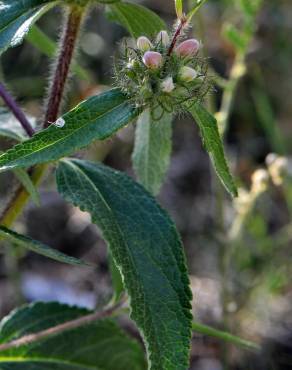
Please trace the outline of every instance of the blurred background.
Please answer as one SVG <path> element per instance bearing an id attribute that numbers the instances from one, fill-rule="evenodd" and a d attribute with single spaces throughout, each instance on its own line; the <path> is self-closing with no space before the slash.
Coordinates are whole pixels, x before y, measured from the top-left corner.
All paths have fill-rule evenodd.
<path id="1" fill-rule="evenodd" d="M 239 199 L 234 203 L 216 179 L 195 124 L 188 116 L 176 118 L 173 124 L 173 155 L 167 178 L 159 196 L 160 203 L 170 212 L 183 238 L 189 267 L 194 298 L 194 313 L 196 320 L 228 331 L 261 344 L 263 348 L 261 355 L 226 345 L 214 339 L 194 334 L 191 370 L 220 370 L 224 368 L 224 353 L 228 351 L 231 369 L 292 369 L 292 182 L 291 177 L 292 131 L 292 0 L 265 0 L 253 16 L 244 14 L 240 5 L 229 0 L 208 0 L 193 21 L 193 28 L 188 31 L 203 42 L 205 55 L 209 58 L 210 71 L 216 81 L 215 91 L 207 99 L 208 107 L 216 114 L 224 136 L 228 158 L 241 190 Z M 1 243 L 0 256 L 0 318 L 21 303 L 38 300 L 49 301 L 53 300 L 92 308 L 103 305 L 112 294 L 106 246 L 96 227 L 91 225 L 90 216 L 65 203 L 56 192 L 52 171 L 40 188 L 41 207 L 30 203 L 16 225 L 16 229 L 57 249 L 95 264 L 97 269 L 67 266 Z M 81 39 L 78 60 L 83 69 L 83 78 L 74 74 L 71 79 L 69 94 L 64 106 L 65 111 L 91 94 L 96 94 L 112 84 L 112 70 L 114 56 L 118 56 L 121 42 L 128 34 L 123 28 L 107 19 L 102 7 L 96 7 L 87 20 Z M 51 68 L 51 60 L 34 46 L 32 39 L 4 54 L 1 60 L 1 73 L 13 94 L 30 115 L 40 119 Z M 92 160 L 101 160 L 113 167 L 134 176 L 131 164 L 134 134 L 134 124 L 118 133 L 115 138 L 92 146 L 77 155 Z M 38 22 L 39 28 L 53 40 L 57 40 L 62 17 L 60 9 L 54 9 Z M 147 0 L 139 2 L 156 12 L 166 21 L 171 29 L 175 16 L 173 0 Z M 0 174 L 0 210 L 4 207 L 18 181 L 12 175 Z M 14 141 L 0 140 L 0 150 L 7 149 Z M 264 169 L 268 179 L 260 172 L 255 173 L 259 168 Z"/>

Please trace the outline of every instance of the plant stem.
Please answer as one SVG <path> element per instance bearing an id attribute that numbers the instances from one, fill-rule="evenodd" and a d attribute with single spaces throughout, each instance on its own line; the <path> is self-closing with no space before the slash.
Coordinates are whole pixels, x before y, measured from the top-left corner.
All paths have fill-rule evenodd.
<path id="1" fill-rule="evenodd" d="M 35 132 L 33 128 L 27 119 L 25 115 L 21 109 L 13 98 L 8 92 L 3 84 L 0 81 L 0 95 L 5 103 L 10 109 L 11 111 L 20 123 L 23 128 L 25 131 L 30 137 L 34 135 Z"/>
<path id="2" fill-rule="evenodd" d="M 178 26 L 176 30 L 171 43 L 168 50 L 167 55 L 168 56 L 170 56 L 173 51 L 174 48 L 181 33 L 183 29 L 183 28 L 187 23 L 187 22 L 186 18 L 182 18 L 180 21 Z"/>
<path id="3" fill-rule="evenodd" d="M 241 347 L 252 350 L 260 350 L 260 346 L 254 342 L 248 341 L 237 336 L 235 336 L 225 331 L 218 330 L 206 325 L 197 322 L 193 322 L 192 326 L 192 330 L 198 333 L 209 336 L 214 337 Z"/>
<path id="4" fill-rule="evenodd" d="M 71 6 L 65 21 L 65 30 L 61 39 L 58 56 L 51 85 L 49 89 L 49 94 L 43 127 L 47 127 L 50 123 L 48 121 L 53 122 L 57 119 L 64 95 L 67 81 L 74 52 L 78 38 L 79 31 L 81 26 L 83 15 L 86 9 L 76 6 Z M 21 212 L 29 199 L 29 195 L 25 189 L 20 185 L 15 191 L 13 196 L 0 217 L 0 223 L 9 228 Z M 48 165 L 40 165 L 31 169 L 31 177 L 32 181 L 35 185 L 39 184 L 45 173 Z"/>
<path id="5" fill-rule="evenodd" d="M 65 29 L 60 42 L 61 47 L 59 53 L 58 59 L 55 68 L 49 90 L 49 94 L 46 113 L 45 114 L 45 120 L 43 126 L 47 127 L 57 119 L 61 106 L 66 85 L 69 75 L 70 68 L 75 50 L 79 32 L 83 17 L 83 13 L 79 7 L 72 7 L 70 12 L 67 17 Z"/>
<path id="6" fill-rule="evenodd" d="M 5 351 L 11 349 L 16 348 L 23 345 L 28 345 L 32 343 L 36 342 L 48 337 L 62 333 L 65 331 L 70 330 L 86 325 L 103 318 L 111 316 L 123 305 L 124 301 L 123 300 L 115 305 L 109 307 L 102 311 L 91 313 L 93 314 L 86 315 L 74 320 L 69 321 L 42 331 L 32 334 L 26 335 L 20 338 L 4 344 L 0 345 L 0 351 Z"/>

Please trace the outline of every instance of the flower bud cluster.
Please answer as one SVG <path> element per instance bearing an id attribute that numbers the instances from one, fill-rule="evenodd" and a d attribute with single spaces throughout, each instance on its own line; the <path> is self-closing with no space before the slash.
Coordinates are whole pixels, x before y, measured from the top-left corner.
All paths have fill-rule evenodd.
<path id="1" fill-rule="evenodd" d="M 152 41 L 148 37 L 142 36 L 137 39 L 135 48 L 126 47 L 124 57 L 119 65 L 116 66 L 116 84 L 120 88 L 134 101 L 138 107 L 161 107 L 163 111 L 171 112 L 184 110 L 188 103 L 194 103 L 197 99 L 202 99 L 211 87 L 211 82 L 207 75 L 207 68 L 204 59 L 198 55 L 201 45 L 199 41 L 195 39 L 188 39 L 184 41 L 178 41 L 169 35 L 167 31 L 161 30 Z"/>

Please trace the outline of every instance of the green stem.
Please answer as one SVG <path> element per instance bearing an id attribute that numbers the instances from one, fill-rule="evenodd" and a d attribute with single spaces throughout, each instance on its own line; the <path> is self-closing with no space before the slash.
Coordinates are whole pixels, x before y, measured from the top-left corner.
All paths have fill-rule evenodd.
<path id="1" fill-rule="evenodd" d="M 192 326 L 192 330 L 198 333 L 209 336 L 214 337 L 233 344 L 237 346 L 242 347 L 247 349 L 259 351 L 260 350 L 260 346 L 259 345 L 255 343 L 241 338 L 237 336 L 231 334 L 227 332 L 212 328 L 212 327 L 197 322 L 193 322 Z"/>

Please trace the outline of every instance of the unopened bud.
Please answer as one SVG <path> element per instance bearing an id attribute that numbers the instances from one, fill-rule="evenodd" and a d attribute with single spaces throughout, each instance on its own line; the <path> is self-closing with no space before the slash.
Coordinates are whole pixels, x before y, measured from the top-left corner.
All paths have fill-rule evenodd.
<path id="1" fill-rule="evenodd" d="M 143 61 L 146 66 L 151 69 L 158 69 L 162 64 L 162 56 L 160 53 L 152 51 L 148 51 L 144 54 L 143 59 Z"/>
<path id="2" fill-rule="evenodd" d="M 185 66 L 181 68 L 179 72 L 179 79 L 184 82 L 190 82 L 194 80 L 197 76 L 198 74 L 193 68 L 186 66 Z"/>
<path id="3" fill-rule="evenodd" d="M 157 42 L 159 42 L 165 47 L 167 47 L 169 45 L 170 41 L 169 35 L 168 35 L 167 31 L 163 30 L 159 32 L 157 36 Z"/>
<path id="4" fill-rule="evenodd" d="M 175 88 L 175 86 L 173 82 L 173 78 L 172 77 L 168 77 L 164 79 L 161 83 L 161 88 L 163 92 L 167 93 L 171 93 Z"/>
<path id="5" fill-rule="evenodd" d="M 152 47 L 152 45 L 150 41 L 147 37 L 143 36 L 142 36 L 137 39 L 137 45 L 138 49 L 145 52 L 146 51 L 150 50 Z"/>
<path id="6" fill-rule="evenodd" d="M 190 39 L 183 42 L 176 47 L 175 52 L 177 55 L 184 58 L 185 57 L 191 57 L 195 55 L 198 51 L 200 47 L 200 44 L 198 40 L 194 39 Z"/>

